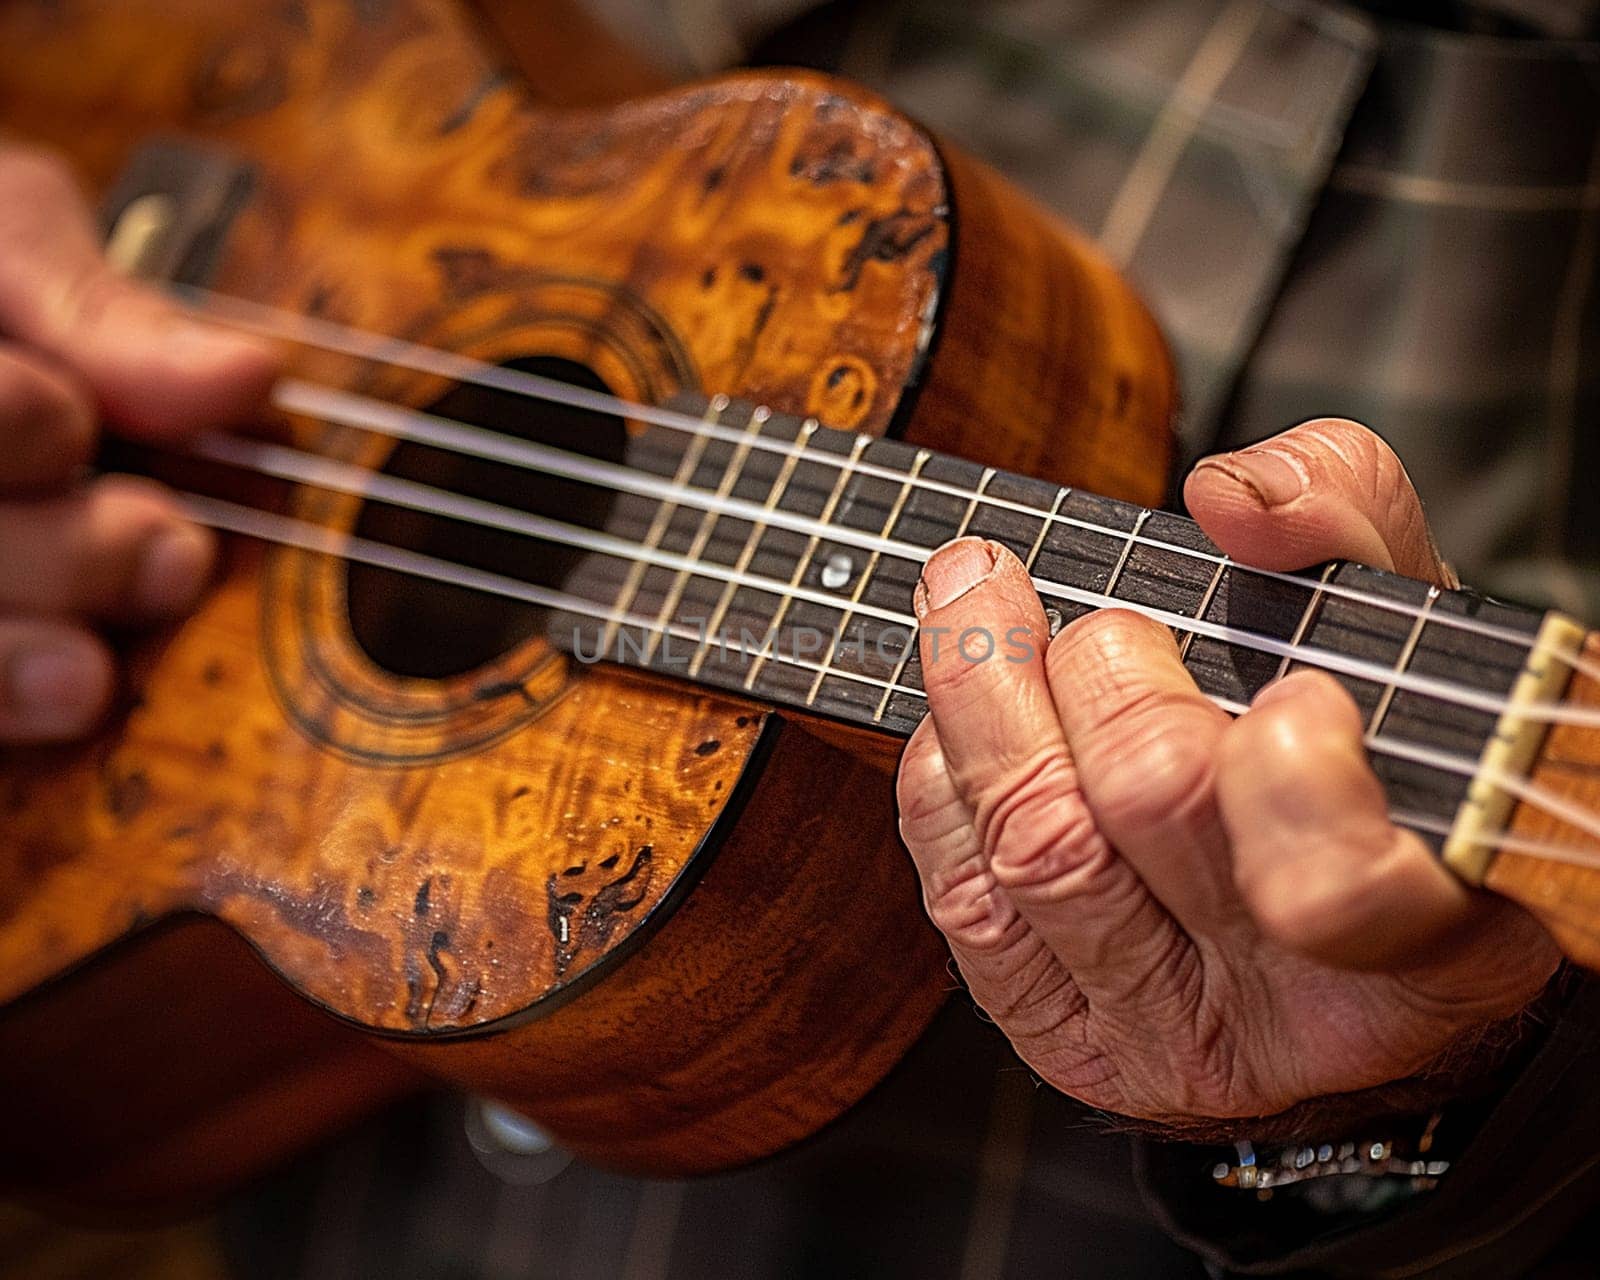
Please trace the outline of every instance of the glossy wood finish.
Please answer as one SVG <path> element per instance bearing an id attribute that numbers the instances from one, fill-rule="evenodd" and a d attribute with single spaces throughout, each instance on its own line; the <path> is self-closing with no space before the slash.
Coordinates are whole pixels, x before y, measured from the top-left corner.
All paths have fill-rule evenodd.
<path id="1" fill-rule="evenodd" d="M 912 1043 L 949 987 L 944 946 L 912 905 L 919 893 L 908 859 L 898 856 L 889 780 L 792 723 L 781 728 L 749 807 L 699 883 L 645 947 L 582 997 L 512 1032 L 442 1043 L 411 1040 L 390 1046 L 408 1061 L 514 1103 L 552 1128 L 575 1151 L 613 1167 L 670 1174 L 703 1172 L 738 1165 L 816 1130 L 861 1096 L 864 1083 L 880 1079 Z"/>
<path id="2" fill-rule="evenodd" d="M 987 166 L 954 148 L 940 149 L 953 197 L 955 264 L 938 338 L 938 353 L 919 397 L 906 439 L 1012 472 L 1087 488 L 1096 493 L 1149 507 L 1163 502 L 1173 458 L 1174 375 L 1168 353 L 1148 311 L 1130 303 L 1128 287 L 1092 246 L 1056 221 Z"/>
<path id="3" fill-rule="evenodd" d="M 64 1032 L 96 1014 L 51 977 L 84 962 L 145 967 L 139 1016 L 153 1028 L 181 1025 L 143 951 L 100 953 L 177 912 L 202 912 L 228 924 L 296 991 L 437 1077 L 511 1099 L 593 1159 L 663 1172 L 716 1168 L 776 1149 L 816 1128 L 874 1084 L 917 1034 L 946 989 L 942 947 L 922 918 L 913 874 L 893 841 L 892 790 L 880 753 L 859 760 L 833 730 L 778 724 L 765 708 L 611 670 L 575 669 L 535 638 L 483 669 L 445 682 L 400 679 L 378 669 L 351 639 L 339 570 L 312 557 L 239 547 L 197 618 L 140 656 L 134 701 L 102 738 L 81 751 L 6 753 L 0 775 L 0 995 L 36 1021 L 9 1024 L 31 1097 L 76 1070 L 84 1039 Z M 0 10 L 0 42 L 28 54 L 0 65 L 0 123 L 68 151 L 99 191 L 152 132 L 206 137 L 254 161 L 260 186 L 228 244 L 221 289 L 495 360 L 540 353 L 585 363 L 622 395 L 657 400 L 685 387 L 732 394 L 874 434 L 899 425 L 916 441 L 1146 502 L 1157 497 L 1168 462 L 1171 374 L 1149 319 L 1093 255 L 974 165 L 937 154 L 925 134 L 863 92 L 813 76 L 738 75 L 604 113 L 549 114 L 499 74 L 445 0 L 213 4 L 206 0 L 23 0 Z M 438 383 L 301 355 L 298 373 L 424 405 L 444 390 Z M 223 1064 L 199 1105 L 274 1095 L 248 1071 Z M 372 441 L 296 424 L 302 439 L 371 464 L 383 461 Z M 137 1168 L 157 1195 L 136 1135 L 102 1157 L 106 1182 Z M 356 504 L 302 495 L 300 507 L 336 524 L 356 519 Z M 239 1152 L 278 1153 L 242 1125 Z M 69 1112 L 53 1140 L 84 1143 Z M 960 240 L 949 256 L 950 173 Z"/>
<path id="4" fill-rule="evenodd" d="M 260 163 L 264 189 L 239 226 L 219 288 L 493 359 L 533 352 L 581 360 L 626 396 L 661 399 L 687 381 L 762 398 L 863 429 L 881 430 L 896 408 L 937 283 L 928 261 L 942 246 L 942 187 L 931 147 L 907 124 L 816 83 L 743 78 L 605 115 L 552 117 L 525 108 L 481 66 L 441 5 L 364 23 L 360 6 L 326 3 L 308 9 L 312 37 L 264 5 L 261 17 L 198 3 L 147 19 L 125 4 L 79 15 L 105 52 L 93 84 L 67 66 L 88 33 L 47 6 L 7 11 L 31 55 L 6 114 L 66 145 L 76 134 L 103 182 L 130 142 L 160 126 L 216 136 Z M 762 727 L 759 711 L 606 672 L 572 671 L 536 640 L 466 678 L 434 684 L 386 677 L 346 635 L 338 565 L 245 549 L 203 611 L 148 663 L 136 709 L 94 752 L 14 754 L 7 772 L 10 845 L 28 860 L 5 877 L 13 918 L 32 924 L 0 934 L 0 995 L 22 992 L 131 925 L 183 907 L 201 907 L 237 924 L 296 986 L 340 1015 L 394 1032 L 436 1032 L 493 1022 L 572 980 L 661 903 L 735 787 Z M 629 912 L 595 922 L 604 944 L 558 956 L 550 889 L 597 899 L 643 856 Z M 97 125 L 82 106 L 126 84 L 146 88 L 143 111 Z M 441 389 L 421 379 L 383 375 L 376 390 L 422 404 Z M 330 380 L 371 382 L 368 373 L 323 358 L 301 368 Z M 256 78 L 219 90 L 216 69 L 244 57 Z M 355 503 L 302 499 L 334 522 L 354 520 Z M 381 463 L 373 441 L 334 439 L 330 446 Z M 49 86 L 71 83 L 78 121 Z M 916 242 L 898 250 L 890 226 Z"/>
<path id="5" fill-rule="evenodd" d="M 1498 852 L 1488 867 L 1485 886 L 1523 905 L 1543 923 L 1566 954 L 1587 967 L 1600 969 L 1600 869 L 1573 865 L 1523 852 Z M 1600 812 L 1600 733 L 1575 726 L 1558 725 L 1549 733 L 1530 777 L 1531 784 L 1592 816 Z M 1594 836 L 1563 821 L 1538 807 L 1524 802 L 1515 809 L 1509 829 L 1518 837 L 1586 851 L 1591 859 L 1596 858 Z M 1581 674 L 1574 677 L 1564 696 L 1569 705 L 1600 708 L 1600 683 Z M 1590 633 L 1581 652 L 1589 664 L 1600 664 L 1600 633 Z"/>

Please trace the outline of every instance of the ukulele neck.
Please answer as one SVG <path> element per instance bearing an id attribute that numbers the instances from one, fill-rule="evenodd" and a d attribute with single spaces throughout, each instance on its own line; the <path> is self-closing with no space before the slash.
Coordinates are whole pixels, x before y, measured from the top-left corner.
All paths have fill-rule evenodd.
<path id="1" fill-rule="evenodd" d="M 1173 628 L 1182 660 L 1202 691 L 1228 710 L 1241 711 L 1266 684 L 1301 667 L 1321 668 L 1340 680 L 1361 710 L 1370 760 L 1387 791 L 1391 813 L 1472 884 L 1484 884 L 1530 907 L 1576 958 L 1600 964 L 1600 833 L 1592 816 L 1600 791 L 1600 733 L 1576 723 L 1556 728 L 1533 708 L 1600 705 L 1598 684 L 1587 675 L 1600 659 L 1600 646 L 1571 620 L 1341 562 L 1298 573 L 1270 573 L 1230 563 L 1191 520 L 754 407 L 680 396 L 672 411 L 701 421 L 631 432 L 604 529 L 584 534 L 590 548 L 559 593 L 577 606 L 550 614 L 549 637 L 580 659 L 645 668 L 897 736 L 910 734 L 927 710 L 911 595 L 928 553 L 951 538 L 980 535 L 1012 550 L 1032 574 L 1052 630 L 1102 607 L 1134 608 Z M 107 213 L 124 267 L 170 280 L 205 278 L 205 230 L 224 222 L 249 177 L 207 154 L 159 153 L 125 179 Z M 978 634 L 935 638 L 967 659 L 1002 660 L 1043 639 Z M 174 173 L 206 199 L 171 200 Z"/>
<path id="2" fill-rule="evenodd" d="M 991 539 L 1013 551 L 1033 575 L 1053 630 L 1101 607 L 1134 608 L 1174 628 L 1183 660 L 1203 692 L 1231 711 L 1242 710 L 1268 682 L 1304 666 L 1320 666 L 1342 681 L 1362 711 L 1373 760 L 1393 805 L 1438 850 L 1446 845 L 1513 695 L 1534 696 L 1526 677 L 1546 615 L 1345 562 L 1288 575 L 1236 566 L 1188 519 L 977 465 L 890 440 L 874 439 L 719 401 L 678 404 L 711 424 L 709 433 L 647 430 L 632 443 L 628 465 L 671 486 L 713 496 L 693 503 L 635 493 L 620 498 L 607 529 L 640 549 L 637 558 L 589 556 L 568 589 L 608 605 L 607 619 L 560 614 L 551 623 L 554 639 L 586 662 L 601 659 L 650 669 L 897 735 L 909 734 L 927 711 L 910 599 L 924 559 L 939 544 L 964 534 Z M 1003 660 L 1021 639 L 983 634 L 938 638 L 967 657 Z M 1523 731 L 1512 767 L 1526 770 L 1539 735 Z"/>

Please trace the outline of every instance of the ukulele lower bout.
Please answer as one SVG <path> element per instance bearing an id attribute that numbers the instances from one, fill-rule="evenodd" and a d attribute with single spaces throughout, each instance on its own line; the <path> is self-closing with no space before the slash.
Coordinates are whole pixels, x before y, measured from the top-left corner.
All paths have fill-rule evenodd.
<path id="1" fill-rule="evenodd" d="M 890 748 L 878 739 L 743 698 L 562 658 L 514 610 L 469 616 L 444 592 L 433 613 L 466 621 L 449 656 L 381 575 L 243 540 L 230 544 L 226 572 L 193 621 L 136 656 L 132 703 L 85 749 L 0 756 L 0 1080 L 24 1106 L 15 1141 L 34 1187 L 105 1198 L 158 1197 L 185 1183 L 183 1134 L 239 1135 L 236 1174 L 393 1092 L 396 1058 L 436 1078 L 510 1102 L 590 1159 L 661 1173 L 717 1169 L 773 1151 L 820 1127 L 871 1088 L 919 1033 L 949 982 L 894 829 Z M 198 253 L 165 253 L 167 274 L 200 260 L 217 292 L 504 366 L 523 361 L 649 404 L 686 392 L 728 396 L 875 436 L 894 425 L 914 442 L 1147 503 L 1158 499 L 1169 453 L 1170 369 L 1150 321 L 1110 270 L 1020 197 L 859 90 L 815 77 L 738 76 L 601 113 L 548 113 L 497 73 L 472 30 L 445 0 L 307 4 L 87 3 L 69 8 L 24 0 L 0 14 L 6 46 L 30 51 L 0 68 L 0 121 L 20 135 L 65 149 L 102 194 L 153 135 L 196 141 L 245 165 L 252 181 L 210 183 L 211 219 L 228 225 Z M 301 346 L 291 356 L 298 382 L 468 417 L 450 378 Z M 438 480 L 438 459 L 302 416 L 292 418 L 292 443 L 411 480 Z M 391 543 L 404 520 L 350 496 L 304 489 L 269 495 L 277 510 Z M 304 1001 L 284 1007 L 260 994 L 211 920 L 232 930 Z M 195 1010 L 230 1020 L 204 1061 L 169 1066 L 171 1045 Z M 145 1011 L 112 1052 L 76 1033 L 110 1000 Z M 631 424 L 580 427 L 590 457 L 641 436 Z M 161 1104 L 107 1111 L 104 1099 L 168 1093 Z M 548 417 L 493 425 L 536 435 L 563 430 Z M 297 1055 L 294 1072 L 272 1046 L 323 1045 Z M 175 1126 L 187 1095 L 206 1122 Z"/>

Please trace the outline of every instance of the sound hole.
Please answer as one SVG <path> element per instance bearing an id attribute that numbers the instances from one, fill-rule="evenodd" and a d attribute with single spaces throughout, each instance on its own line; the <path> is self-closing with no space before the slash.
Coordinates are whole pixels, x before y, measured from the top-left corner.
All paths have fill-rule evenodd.
<path id="1" fill-rule="evenodd" d="M 347 591 L 351 626 L 357 643 L 376 664 L 395 675 L 438 679 L 477 669 L 539 632 L 545 611 L 532 605 L 381 568 L 355 564 L 349 566 Z M 525 582 L 559 589 L 581 552 L 517 534 L 369 501 L 355 526 L 360 536 Z M 613 496 L 604 490 L 497 462 L 486 461 L 411 442 L 401 442 L 384 469 L 386 473 L 507 507 L 589 527 L 603 525 Z M 593 457 L 621 461 L 626 443 L 625 427 L 619 418 L 542 402 L 499 390 L 461 384 L 428 409 L 431 414 Z M 510 361 L 506 366 L 599 391 L 610 389 L 586 366 L 551 356 Z"/>

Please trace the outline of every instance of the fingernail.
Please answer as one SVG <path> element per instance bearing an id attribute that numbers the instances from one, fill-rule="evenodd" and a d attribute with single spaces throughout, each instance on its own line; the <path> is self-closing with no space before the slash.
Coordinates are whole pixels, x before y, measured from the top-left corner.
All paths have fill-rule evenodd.
<path id="1" fill-rule="evenodd" d="M 931 610 L 945 607 L 985 580 L 993 571 L 996 561 L 992 548 L 983 539 L 963 538 L 938 549 L 925 565 L 914 594 L 914 609 L 919 619 Z"/>
<path id="2" fill-rule="evenodd" d="M 12 707 L 36 719 L 75 721 L 97 710 L 101 696 L 102 673 L 96 656 L 85 647 L 69 644 L 58 648 L 24 650 L 13 657 L 6 670 L 6 690 Z"/>
<path id="3" fill-rule="evenodd" d="M 212 556 L 212 545 L 209 536 L 192 526 L 176 525 L 155 535 L 145 548 L 137 572 L 135 584 L 136 602 L 141 609 L 154 616 L 176 616 L 188 612 L 196 602 L 209 574 Z"/>
<path id="4" fill-rule="evenodd" d="M 1297 459 L 1268 448 L 1254 447 L 1206 460 L 1199 465 L 1221 471 L 1237 482 L 1246 485 L 1255 493 L 1263 505 L 1270 508 L 1287 504 L 1300 496 L 1307 486 L 1307 477 Z"/>

